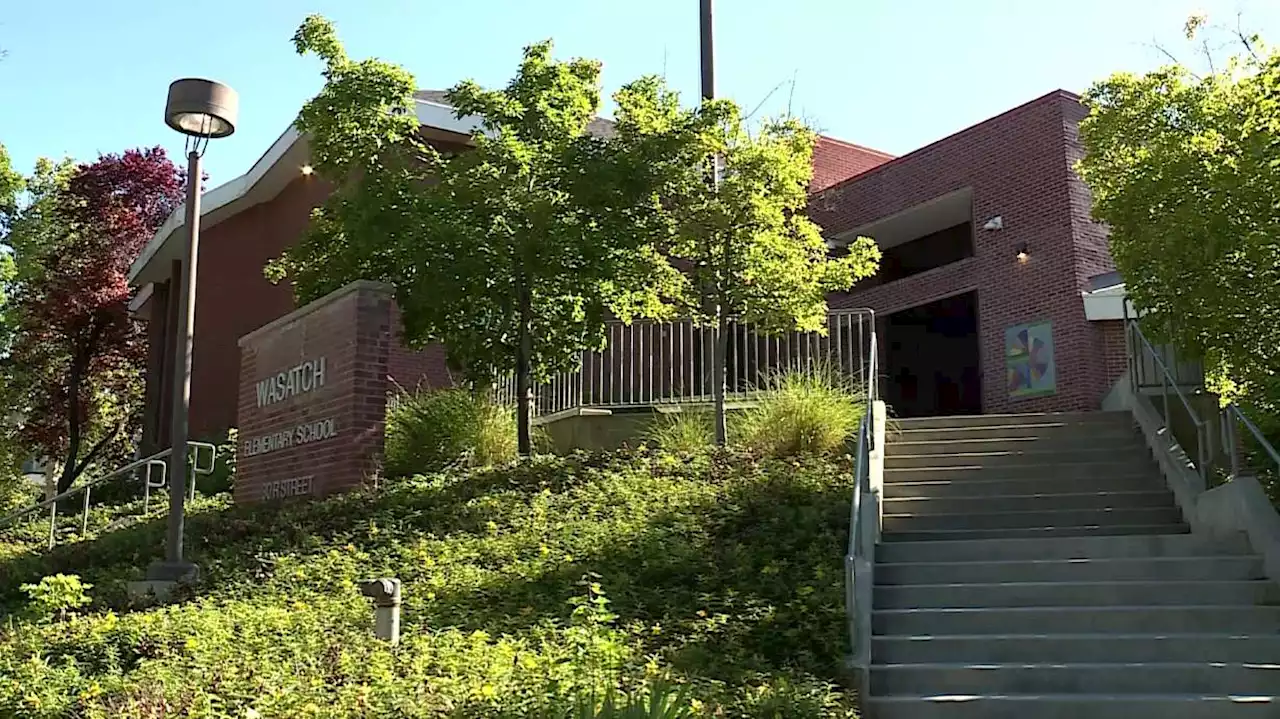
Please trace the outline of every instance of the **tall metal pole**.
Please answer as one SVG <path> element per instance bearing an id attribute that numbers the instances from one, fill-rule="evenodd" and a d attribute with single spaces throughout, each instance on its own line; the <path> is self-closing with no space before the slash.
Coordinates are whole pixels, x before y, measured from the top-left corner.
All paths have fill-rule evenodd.
<path id="1" fill-rule="evenodd" d="M 169 458 L 169 509 L 166 548 L 166 563 L 177 569 L 183 562 L 186 487 L 188 466 L 188 417 L 190 400 L 194 318 L 197 280 L 199 240 L 201 157 L 194 147 L 188 154 L 187 189 L 185 220 L 188 235 L 182 258 L 182 273 L 175 300 L 179 302 L 175 342 L 171 432 L 172 452 Z"/>
<path id="2" fill-rule="evenodd" d="M 700 0 L 701 72 L 701 86 L 702 98 L 707 100 L 714 99 L 715 93 L 714 68 L 713 15 L 713 0 Z"/>
<path id="3" fill-rule="evenodd" d="M 729 281 L 727 263 L 730 257 L 726 238 L 721 268 L 714 279 L 716 298 L 708 307 L 715 319 L 710 335 L 712 378 L 712 388 L 714 407 L 716 445 L 721 446 L 727 445 L 727 425 L 725 399 L 726 391 L 727 317 L 726 312 L 719 300 L 723 292 L 723 283 Z M 700 0 L 701 91 L 703 100 L 715 99 L 713 0 Z M 719 157 L 713 157 L 710 180 L 714 190 L 718 189 L 720 166 Z"/>

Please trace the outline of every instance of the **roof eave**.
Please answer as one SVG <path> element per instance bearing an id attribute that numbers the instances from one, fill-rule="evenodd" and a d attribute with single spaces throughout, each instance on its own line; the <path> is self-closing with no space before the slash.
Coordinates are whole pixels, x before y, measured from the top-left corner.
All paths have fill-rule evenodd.
<path id="1" fill-rule="evenodd" d="M 298 173 L 309 157 L 306 139 L 291 124 L 246 173 L 204 193 L 201 198 L 201 227 L 208 228 L 248 207 L 273 199 Z M 131 267 L 128 278 L 131 286 L 166 280 L 169 274 L 167 259 L 175 259 L 179 253 L 173 244 L 185 226 L 185 202 L 176 208 L 149 241 Z M 466 138 L 480 128 L 480 119 L 474 116 L 457 118 L 452 107 L 436 102 L 418 99 L 415 103 L 418 121 L 423 127 Z"/>

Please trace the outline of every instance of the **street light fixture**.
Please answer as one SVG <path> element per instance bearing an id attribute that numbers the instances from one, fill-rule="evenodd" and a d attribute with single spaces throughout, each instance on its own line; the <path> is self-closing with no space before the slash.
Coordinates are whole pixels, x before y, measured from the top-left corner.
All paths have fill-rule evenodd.
<path id="1" fill-rule="evenodd" d="M 187 136 L 185 146 L 188 161 L 185 218 L 187 238 L 181 257 L 182 272 L 177 293 L 178 313 L 176 330 L 172 406 L 171 443 L 172 450 L 169 460 L 169 505 L 165 561 L 152 565 L 148 573 L 151 580 L 174 581 L 194 579 L 196 566 L 184 560 L 183 553 L 185 499 L 188 465 L 188 415 L 189 411 L 199 243 L 201 159 L 210 139 L 226 137 L 234 132 L 238 114 L 238 96 L 230 87 L 210 80 L 188 78 L 174 81 L 169 88 L 164 118 L 169 127 Z"/>

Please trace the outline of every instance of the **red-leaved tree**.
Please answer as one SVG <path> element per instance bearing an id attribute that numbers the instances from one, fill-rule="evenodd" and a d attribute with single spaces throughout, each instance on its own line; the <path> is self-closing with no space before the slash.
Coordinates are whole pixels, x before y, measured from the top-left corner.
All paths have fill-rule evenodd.
<path id="1" fill-rule="evenodd" d="M 24 419 L 20 433 L 29 445 L 62 464 L 57 489 L 64 492 L 94 461 L 119 457 L 130 445 L 129 427 L 136 422 L 141 403 L 145 345 L 139 326 L 128 314 L 128 270 L 149 239 L 183 198 L 186 176 L 159 147 L 101 156 L 95 163 L 78 165 L 46 184 L 46 196 L 33 198 L 31 216 L 16 223 L 10 237 L 19 269 L 14 296 L 15 332 L 9 359 Z"/>

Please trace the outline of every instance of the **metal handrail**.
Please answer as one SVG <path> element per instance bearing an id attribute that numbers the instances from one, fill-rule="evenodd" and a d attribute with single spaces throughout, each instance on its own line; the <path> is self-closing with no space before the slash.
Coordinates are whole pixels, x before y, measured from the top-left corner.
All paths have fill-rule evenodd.
<path id="1" fill-rule="evenodd" d="M 1235 403 L 1226 406 L 1222 411 L 1227 421 L 1221 422 L 1223 447 L 1230 447 L 1231 467 L 1231 478 L 1239 477 L 1241 467 L 1239 447 L 1235 428 L 1237 422 L 1242 423 L 1253 436 L 1258 445 L 1271 459 L 1280 475 L 1280 452 L 1266 438 L 1261 431 L 1239 408 Z"/>
<path id="2" fill-rule="evenodd" d="M 93 489 L 122 476 L 128 476 L 138 469 L 146 467 L 144 478 L 144 515 L 149 511 L 150 491 L 167 485 L 168 458 L 172 453 L 172 447 L 139 459 L 82 485 L 76 486 L 54 496 L 0 517 L 0 528 L 43 509 L 49 509 L 49 548 L 56 544 L 57 512 L 59 503 L 74 496 L 83 494 L 81 525 L 81 534 L 87 532 L 89 508 Z M 216 465 L 217 447 L 208 442 L 188 441 L 188 446 L 192 454 L 190 492 L 193 498 L 195 491 L 195 475 L 211 475 Z M 209 461 L 207 465 L 200 465 L 201 450 L 208 450 Z M 160 467 L 160 482 L 153 483 L 152 468 Z"/>
<path id="3" fill-rule="evenodd" d="M 878 399 L 878 343 L 875 331 L 874 313 L 871 313 L 872 320 L 866 373 L 863 379 L 866 407 L 858 430 L 855 454 L 854 475 L 855 482 L 850 512 L 850 533 L 845 561 L 846 616 L 852 650 L 855 657 L 869 656 L 870 638 L 859 628 L 869 626 L 870 606 L 860 606 L 856 599 L 855 576 L 857 561 L 866 557 L 868 548 L 864 546 L 864 529 L 861 522 L 863 493 L 871 493 L 870 478 L 870 453 L 875 450 L 875 405 Z"/>
<path id="4" fill-rule="evenodd" d="M 1196 469 L 1202 481 L 1207 484 L 1209 477 L 1209 462 L 1213 454 L 1211 447 L 1213 435 L 1209 430 L 1209 423 L 1203 419 L 1180 388 L 1176 378 L 1159 353 L 1141 330 L 1136 319 L 1127 322 L 1130 338 L 1129 367 L 1130 385 L 1135 397 L 1140 389 L 1137 374 L 1138 355 L 1145 349 L 1161 375 L 1161 395 L 1163 407 L 1163 417 L 1167 428 L 1172 432 L 1169 393 L 1171 388 L 1186 410 L 1196 429 L 1197 445 Z"/>
<path id="5" fill-rule="evenodd" d="M 1143 385 L 1138 375 L 1139 354 L 1145 352 L 1160 375 L 1165 426 L 1170 424 L 1169 392 L 1170 388 L 1182 403 L 1196 429 L 1197 443 L 1196 470 L 1207 487 L 1216 457 L 1210 421 L 1202 418 L 1182 389 L 1185 385 L 1180 382 L 1162 355 L 1143 333 L 1136 320 L 1127 321 L 1131 347 L 1129 355 L 1131 388 L 1136 394 L 1142 387 L 1151 388 L 1155 385 Z M 1269 442 L 1261 431 L 1235 403 L 1223 406 L 1216 417 L 1219 427 L 1218 440 L 1223 451 L 1229 454 L 1231 479 L 1241 474 L 1241 450 L 1236 424 L 1243 424 L 1259 446 L 1270 458 L 1280 473 L 1280 452 Z"/>

